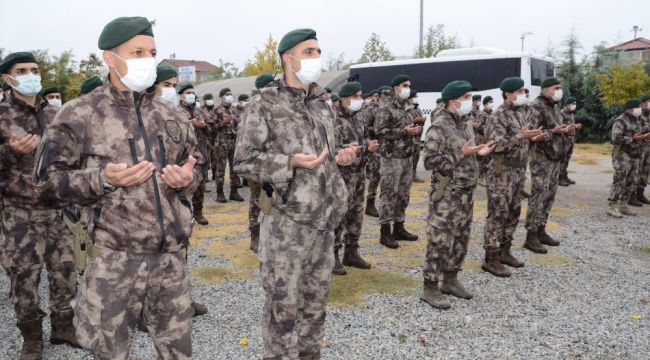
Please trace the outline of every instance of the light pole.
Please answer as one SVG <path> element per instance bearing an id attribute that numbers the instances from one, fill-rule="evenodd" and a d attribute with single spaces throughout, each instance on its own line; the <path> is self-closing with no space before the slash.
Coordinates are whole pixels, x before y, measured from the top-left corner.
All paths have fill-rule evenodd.
<path id="1" fill-rule="evenodd" d="M 529 31 L 527 31 L 522 33 L 520 38 L 521 40 L 521 50 L 523 53 L 524 49 L 524 41 L 527 35 L 533 35 L 533 33 Z"/>
<path id="2" fill-rule="evenodd" d="M 423 45 L 423 6 L 424 0 L 420 0 L 420 18 L 419 37 L 419 51 L 422 51 Z"/>

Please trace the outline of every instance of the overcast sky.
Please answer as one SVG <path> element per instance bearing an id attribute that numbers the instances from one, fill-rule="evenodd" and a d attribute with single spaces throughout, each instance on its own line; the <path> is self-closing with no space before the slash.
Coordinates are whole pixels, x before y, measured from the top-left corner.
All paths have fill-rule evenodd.
<path id="1" fill-rule="evenodd" d="M 2 0 L 0 12 L 0 47 L 13 51 L 48 48 L 53 55 L 72 48 L 78 60 L 91 52 L 98 52 L 97 39 L 104 25 L 117 16 L 144 16 L 157 21 L 154 30 L 160 61 L 175 52 L 177 59 L 207 60 L 218 65 L 218 59 L 234 62 L 241 70 L 245 61 L 253 56 L 256 48 L 262 48 L 270 32 L 277 41 L 288 31 L 302 26 L 316 29 L 325 59 L 343 53 L 347 62 L 360 57 L 365 42 L 373 31 L 378 33 L 394 55 L 411 56 L 418 42 L 419 20 L 419 0 L 256 0 L 240 1 L 158 0 L 116 0 L 100 1 L 78 0 Z M 574 27 L 586 52 L 603 40 L 611 44 L 633 38 L 631 27 L 636 24 L 645 29 L 639 35 L 650 39 L 650 28 L 647 2 L 639 0 L 593 0 L 589 2 L 560 0 L 507 0 L 495 1 L 464 0 L 442 1 L 424 0 L 424 27 L 440 23 L 445 25 L 449 34 L 457 34 L 463 46 L 490 46 L 507 50 L 519 50 L 521 32 L 528 31 L 534 33 L 526 38 L 525 51 L 543 52 L 549 42 L 559 45 Z"/>

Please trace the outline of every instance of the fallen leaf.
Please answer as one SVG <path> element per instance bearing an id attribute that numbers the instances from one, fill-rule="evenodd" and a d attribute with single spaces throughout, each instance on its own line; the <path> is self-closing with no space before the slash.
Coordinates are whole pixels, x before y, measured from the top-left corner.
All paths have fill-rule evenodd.
<path id="1" fill-rule="evenodd" d="M 242 346 L 248 346 L 249 344 L 249 339 L 246 337 L 240 339 L 239 344 Z"/>
<path id="2" fill-rule="evenodd" d="M 641 320 L 641 316 L 638 314 L 633 314 L 632 316 L 631 314 L 631 319 L 636 321 Z"/>

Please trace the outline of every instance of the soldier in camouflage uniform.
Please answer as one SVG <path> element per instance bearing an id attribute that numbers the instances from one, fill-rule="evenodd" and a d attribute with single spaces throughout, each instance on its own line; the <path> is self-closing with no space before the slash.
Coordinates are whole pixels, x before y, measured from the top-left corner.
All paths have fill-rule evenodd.
<path id="1" fill-rule="evenodd" d="M 489 119 L 492 113 L 493 99 L 491 96 L 487 96 L 482 100 L 483 104 L 483 110 L 477 112 L 478 105 L 473 110 L 474 115 L 470 117 L 477 143 L 481 143 L 485 142 L 485 132 L 486 124 L 489 123 Z M 487 172 L 487 167 L 491 157 L 478 157 L 479 165 L 479 183 L 481 186 L 485 186 L 485 176 Z"/>
<path id="2" fill-rule="evenodd" d="M 573 125 L 564 125 L 557 103 L 562 99 L 562 91 L 560 83 L 557 78 L 546 78 L 542 83 L 542 93 L 529 105 L 526 123 L 532 124 L 533 128 L 541 127 L 546 137 L 544 141 L 535 142 L 530 149 L 531 195 L 529 200 L 526 221 L 527 236 L 523 247 L 533 252 L 545 254 L 548 250 L 542 245 L 558 246 L 559 242 L 548 235 L 545 230 L 549 214 L 553 204 L 557 190 L 561 164 L 566 152 L 565 134 L 573 129 Z"/>
<path id="3" fill-rule="evenodd" d="M 560 174 L 558 184 L 560 186 L 568 186 L 576 183 L 568 177 L 568 166 L 572 155 L 575 142 L 575 130 L 581 128 L 581 124 L 575 122 L 574 115 L 576 108 L 576 97 L 570 96 L 564 101 L 565 105 L 561 112 L 563 120 L 563 124 L 571 126 L 570 130 L 565 134 L 565 153 L 561 163 Z"/>
<path id="4" fill-rule="evenodd" d="M 619 117 L 615 119 L 612 129 L 612 143 L 614 146 L 612 154 L 612 161 L 614 169 L 613 182 L 609 199 L 609 207 L 607 214 L 616 218 L 620 218 L 624 215 L 633 216 L 638 215 L 627 208 L 629 199 L 634 195 L 637 186 L 638 174 L 640 162 L 644 148 L 644 142 L 650 139 L 650 132 L 644 132 L 640 118 L 642 114 L 641 103 L 639 99 L 631 99 L 625 103 L 625 111 Z"/>
<path id="5" fill-rule="evenodd" d="M 376 207 L 376 200 L 377 191 L 380 181 L 380 157 L 378 153 L 374 153 L 368 158 L 368 162 L 366 166 L 366 176 L 368 179 L 368 190 L 365 214 L 372 217 L 379 217 L 379 212 Z M 363 117 L 366 119 L 366 126 L 370 140 L 377 140 L 377 137 L 375 129 L 375 119 L 377 111 L 390 91 L 390 87 L 385 86 L 378 89 L 376 95 L 376 99 L 366 105 L 362 111 L 365 113 Z"/>
<path id="6" fill-rule="evenodd" d="M 342 98 L 338 106 L 334 109 L 337 115 L 336 121 L 337 151 L 353 146 L 361 146 L 356 162 L 348 166 L 338 166 L 346 184 L 349 195 L 348 202 L 348 210 L 341 223 L 336 230 L 335 244 L 334 248 L 335 264 L 332 273 L 338 275 L 345 275 L 346 271 L 343 265 L 355 267 L 361 269 L 368 269 L 372 266 L 359 255 L 359 240 L 363 223 L 365 183 L 365 167 L 367 159 L 378 149 L 378 140 L 370 140 L 365 124 L 367 122 L 363 118 L 364 112 L 360 111 L 363 105 L 361 97 L 362 89 L 361 84 L 357 82 L 349 82 L 344 85 L 339 93 Z M 339 251 L 345 244 L 345 250 L 342 265 L 339 259 Z"/>
<path id="7" fill-rule="evenodd" d="M 186 254 L 191 228 L 191 205 L 187 199 L 201 183 L 206 160 L 199 149 L 192 126 L 180 108 L 155 95 L 152 86 L 156 78 L 155 47 L 151 23 L 144 17 L 124 17 L 115 19 L 105 26 L 99 39 L 99 47 L 110 72 L 103 86 L 87 95 L 68 102 L 46 130 L 37 152 L 38 166 L 35 171 L 36 184 L 57 200 L 92 207 L 92 225 L 89 231 L 92 242 L 91 260 L 73 304 L 77 338 L 80 344 L 91 351 L 96 359 L 126 359 L 129 355 L 131 340 L 138 319 L 142 316 L 160 359 L 188 359 L 192 356 L 191 335 L 191 317 L 193 312 L 189 293 Z M 146 78 L 130 76 L 132 67 L 149 74 Z"/>
<path id="8" fill-rule="evenodd" d="M 405 211 L 409 202 L 412 177 L 412 170 L 413 138 L 422 132 L 422 127 L 415 125 L 410 112 L 413 107 L 408 101 L 411 91 L 411 85 L 410 78 L 405 75 L 398 75 L 392 80 L 393 91 L 379 108 L 375 117 L 375 128 L 380 144 L 381 191 L 380 198 L 380 244 L 392 249 L 400 247 L 396 240 L 414 241 L 418 239 L 417 235 L 409 233 L 404 227 Z M 393 222 L 393 228 L 391 232 L 391 222 Z"/>
<path id="9" fill-rule="evenodd" d="M 528 159 L 529 141 L 542 141 L 545 137 L 540 129 L 532 130 L 526 120 L 525 93 L 523 89 L 524 80 L 518 77 L 504 79 L 499 87 L 503 93 L 504 102 L 491 117 L 484 128 L 485 134 L 484 141 L 494 142 L 495 148 L 488 165 L 486 175 L 488 206 L 488 215 L 485 224 L 484 237 L 485 260 L 482 265 L 482 269 L 496 276 L 509 277 L 511 273 L 502 264 L 518 268 L 523 267 L 524 263 L 515 258 L 510 251 L 521 210 L 521 194 L 523 190 L 525 181 L 525 171 Z"/>
<path id="10" fill-rule="evenodd" d="M 261 211 L 259 200 L 261 189 L 261 183 L 254 181 L 249 181 L 250 197 L 249 204 L 249 230 L 251 234 L 251 240 L 250 249 L 257 253 L 259 248 L 259 244 L 260 224 L 259 219 Z M 261 89 L 267 87 L 272 87 L 274 84 L 274 78 L 272 74 L 266 73 L 258 76 L 255 81 L 256 90 L 252 90 L 252 96 L 261 94 Z"/>
<path id="11" fill-rule="evenodd" d="M 448 309 L 451 305 L 443 293 L 470 300 L 473 296 L 462 286 L 457 277 L 468 249 L 473 211 L 473 192 L 477 184 L 478 174 L 478 163 L 475 155 L 487 156 L 494 148 L 491 143 L 476 146 L 472 127 L 467 118 L 472 108 L 471 85 L 468 81 L 453 81 L 445 86 L 441 93 L 446 107 L 437 114 L 427 132 L 423 151 L 425 168 L 433 173 L 427 220 L 427 237 L 428 241 L 423 272 L 424 278 L 423 292 L 421 299 L 435 308 Z M 442 277 L 442 286 L 438 286 Z"/>
<path id="12" fill-rule="evenodd" d="M 418 126 L 423 127 L 426 121 L 426 119 L 419 107 L 417 95 L 417 91 L 411 89 L 411 94 L 409 100 L 414 107 L 410 110 L 412 116 L 414 120 L 414 124 Z M 413 168 L 412 180 L 413 182 L 420 183 L 425 182 L 417 177 L 417 166 L 419 162 L 420 156 L 421 146 L 421 142 L 420 138 L 421 134 L 419 134 L 413 137 L 414 146 L 412 170 Z"/>
<path id="13" fill-rule="evenodd" d="M 320 50 L 315 32 L 310 29 L 299 29 L 286 34 L 280 42 L 278 50 L 284 71 L 284 79 L 277 82 L 277 87 L 263 88 L 260 95 L 255 95 L 242 116 L 235 152 L 235 169 L 241 176 L 264 184 L 259 256 L 261 263 L 261 277 L 266 296 L 263 312 L 262 329 L 265 359 L 319 359 L 323 339 L 329 281 L 333 264 L 334 231 L 346 213 L 348 192 L 337 166 L 351 165 L 359 148 L 354 146 L 336 152 L 335 114 L 323 98 L 325 91 L 316 84 L 321 69 Z"/>
<path id="14" fill-rule="evenodd" d="M 194 127 L 199 149 L 202 153 L 207 162 L 208 160 L 210 151 L 208 142 L 210 138 L 211 129 L 209 125 L 209 119 L 205 117 L 205 113 L 195 106 L 196 102 L 196 95 L 192 84 L 181 84 L 177 91 L 180 98 L 179 106 L 187 115 L 188 120 Z M 209 221 L 203 216 L 203 208 L 205 189 L 207 177 L 207 168 L 203 167 L 206 171 L 203 175 L 203 182 L 197 188 L 192 197 L 193 216 L 195 221 L 201 225 L 208 225 Z"/>
<path id="15" fill-rule="evenodd" d="M 40 359 L 42 348 L 42 320 L 46 314 L 40 308 L 39 286 L 43 267 L 48 267 L 49 305 L 52 329 L 50 340 L 52 344 L 69 343 L 77 348 L 71 303 L 76 291 L 76 276 L 71 245 L 72 235 L 63 223 L 62 214 L 52 202 L 42 199 L 41 190 L 33 185 L 32 179 L 35 160 L 34 153 L 45 128 L 52 122 L 58 109 L 51 106 L 38 94 L 41 88 L 39 67 L 33 55 L 27 51 L 9 54 L 0 65 L 1 78 L 13 88 L 5 102 L 0 103 L 0 179 L 2 219 L 1 262 L 11 282 L 9 295 L 16 314 L 17 325 L 24 340 L 20 359 Z"/>
<path id="16" fill-rule="evenodd" d="M 646 198 L 644 194 L 645 188 L 647 186 L 650 175 L 650 140 L 646 140 L 644 143 L 644 148 L 640 162 L 638 175 L 637 186 L 635 193 L 635 196 L 641 204 L 650 204 L 650 200 Z M 645 133 L 650 131 L 650 94 L 646 94 L 640 98 L 641 104 L 642 114 L 639 119 L 642 125 L 642 131 Z"/>
<path id="17" fill-rule="evenodd" d="M 229 201 L 225 198 L 224 191 L 224 183 L 226 164 L 228 164 L 230 171 L 230 191 L 229 200 L 241 202 L 244 199 L 239 195 L 238 190 L 240 186 L 240 182 L 239 178 L 233 170 L 233 159 L 239 119 L 239 115 L 233 104 L 234 101 L 232 91 L 228 88 L 222 88 L 219 93 L 221 100 L 221 104 L 215 110 L 215 114 L 213 118 L 214 126 L 214 130 L 216 133 L 216 143 L 212 155 L 216 160 L 216 182 L 217 196 L 216 201 L 223 203 Z"/>

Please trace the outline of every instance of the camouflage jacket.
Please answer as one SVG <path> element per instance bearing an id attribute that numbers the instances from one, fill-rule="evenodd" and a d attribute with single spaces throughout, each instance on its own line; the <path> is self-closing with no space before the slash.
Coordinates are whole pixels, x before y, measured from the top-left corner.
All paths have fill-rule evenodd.
<path id="1" fill-rule="evenodd" d="M 179 107 L 187 114 L 186 118 L 190 120 L 194 118 L 205 121 L 207 127 L 201 128 L 194 126 L 194 130 L 196 135 L 198 145 L 206 158 L 207 158 L 210 153 L 209 148 L 212 130 L 210 124 L 210 119 L 206 116 L 206 112 L 200 109 L 198 109 L 192 106 L 187 106 L 181 100 Z"/>
<path id="2" fill-rule="evenodd" d="M 469 191 L 476 187 L 478 175 L 478 163 L 476 155 L 464 156 L 462 148 L 468 142 L 473 146 L 475 141 L 472 125 L 468 122 L 445 109 L 438 112 L 426 134 L 425 143 L 423 149 L 424 165 L 425 169 L 432 171 L 432 184 L 438 183 L 441 177 L 447 178 L 449 182 L 447 186 L 454 189 Z"/>
<path id="3" fill-rule="evenodd" d="M 633 158 L 637 158 L 641 156 L 643 146 L 643 142 L 633 140 L 633 135 L 642 132 L 642 125 L 640 119 L 635 118 L 635 117 L 624 112 L 618 117 L 614 121 L 612 129 L 611 141 L 614 146 L 613 153 L 616 157 L 617 153 L 623 152 Z"/>
<path id="4" fill-rule="evenodd" d="M 238 125 L 239 121 L 239 114 L 237 110 L 234 105 L 227 106 L 222 104 L 215 109 L 213 118 L 217 142 L 219 139 L 234 138 L 237 136 Z M 223 122 L 226 115 L 231 118 L 231 122 L 227 124 Z"/>
<path id="5" fill-rule="evenodd" d="M 486 125 L 490 122 L 488 122 L 494 111 L 485 109 L 479 113 L 474 120 L 473 129 L 478 139 L 479 137 L 483 138 L 485 134 Z M 484 141 L 479 141 L 480 144 Z"/>
<path id="6" fill-rule="evenodd" d="M 351 144 L 356 143 L 363 148 L 357 155 L 357 159 L 352 165 L 344 167 L 340 166 L 341 171 L 358 172 L 363 171 L 369 153 L 367 149 L 368 133 L 366 130 L 364 118 L 365 114 L 360 110 L 352 114 L 340 103 L 335 107 L 336 117 L 335 127 L 336 141 L 336 150 L 337 152 Z"/>
<path id="7" fill-rule="evenodd" d="M 187 199 L 202 181 L 202 175 L 206 160 L 199 149 L 193 128 L 187 120 L 187 115 L 176 106 L 150 92 L 142 94 L 119 91 L 108 79 L 96 91 L 66 103 L 46 131 L 37 153 L 38 165 L 35 170 L 35 181 L 53 197 L 62 202 L 92 207 L 94 229 L 89 230 L 94 243 L 114 250 L 138 253 L 176 252 L 187 246 L 191 230 L 192 213 L 190 203 Z M 143 184 L 106 193 L 100 184 L 100 172 L 109 163 L 124 163 L 131 166 L 145 160 L 152 162 L 157 169 L 152 177 Z M 162 167 L 171 164 L 184 165 L 189 155 L 193 155 L 197 160 L 193 173 L 193 182 L 185 189 L 174 189 L 167 187 L 160 177 Z"/>
<path id="8" fill-rule="evenodd" d="M 365 127 L 368 133 L 368 137 L 371 139 L 376 140 L 377 138 L 375 127 L 375 118 L 377 111 L 379 107 L 379 104 L 373 102 L 366 105 L 359 111 L 363 113 L 363 117 L 365 122 Z"/>
<path id="9" fill-rule="evenodd" d="M 549 160 L 558 161 L 564 157 L 566 151 L 565 144 L 566 137 L 562 134 L 553 134 L 552 131 L 555 127 L 563 124 L 562 116 L 556 104 L 541 95 L 540 95 L 529 105 L 526 119 L 526 123 L 530 123 L 534 129 L 541 126 L 543 131 L 547 134 L 549 140 L 535 143 L 532 146 L 531 151 L 536 151 L 545 155 Z"/>
<path id="10" fill-rule="evenodd" d="M 9 203 L 13 206 L 40 209 L 52 208 L 51 203 L 40 198 L 41 192 L 33 184 L 34 153 L 23 155 L 19 154 L 11 149 L 9 142 L 12 135 L 19 139 L 29 134 L 33 134 L 41 137 L 45 128 L 52 122 L 58 110 L 50 105 L 41 96 L 37 96 L 35 108 L 12 95 L 8 97 L 7 101 L 0 103 L 0 189 L 4 203 Z"/>
<path id="11" fill-rule="evenodd" d="M 391 95 L 380 105 L 375 117 L 375 128 L 380 144 L 380 156 L 388 158 L 407 158 L 412 156 L 414 145 L 413 137 L 406 132 L 405 127 L 414 123 L 414 120 L 410 112 L 413 107 L 410 102 L 402 100 L 395 95 Z"/>
<path id="12" fill-rule="evenodd" d="M 321 230 L 333 230 L 339 223 L 346 211 L 348 195 L 345 184 L 335 161 L 336 151 L 335 114 L 322 96 L 326 92 L 314 83 L 310 87 L 307 95 L 302 89 L 287 87 L 283 81 L 278 81 L 278 87 L 264 87 L 259 95 L 255 95 L 247 106 L 242 116 L 234 154 L 234 167 L 237 174 L 252 181 L 271 185 L 274 190 L 272 197 L 272 207 L 296 222 Z M 311 170 L 300 168 L 292 169 L 292 156 L 298 153 L 319 155 L 326 148 L 329 153 L 323 164 Z"/>
<path id="13" fill-rule="evenodd" d="M 506 166 L 518 168 L 525 168 L 528 160 L 529 141 L 520 137 L 519 132 L 526 124 L 526 108 L 523 106 L 516 107 L 506 101 L 497 109 L 486 124 L 485 129 L 485 135 L 486 141 L 495 141 L 495 148 L 492 154 L 493 161 L 491 162 L 496 166 Z"/>
<path id="14" fill-rule="evenodd" d="M 642 114 L 640 118 L 642 126 L 642 133 L 646 133 L 650 132 L 650 112 L 647 108 L 642 110 Z M 650 147 L 650 140 L 645 140 L 644 142 L 646 147 Z"/>
<path id="15" fill-rule="evenodd" d="M 566 111 L 568 110 L 566 108 L 561 111 L 562 119 L 564 125 L 570 125 L 575 124 L 574 112 L 570 111 Z M 575 129 L 572 129 L 569 133 L 565 134 L 566 137 L 571 138 L 575 136 Z"/>

